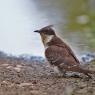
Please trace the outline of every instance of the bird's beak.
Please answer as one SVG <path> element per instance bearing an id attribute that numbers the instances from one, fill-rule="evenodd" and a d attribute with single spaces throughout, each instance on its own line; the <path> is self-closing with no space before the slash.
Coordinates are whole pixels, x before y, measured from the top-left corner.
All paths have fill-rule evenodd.
<path id="1" fill-rule="evenodd" d="M 38 30 L 33 31 L 39 33 L 41 32 Z"/>

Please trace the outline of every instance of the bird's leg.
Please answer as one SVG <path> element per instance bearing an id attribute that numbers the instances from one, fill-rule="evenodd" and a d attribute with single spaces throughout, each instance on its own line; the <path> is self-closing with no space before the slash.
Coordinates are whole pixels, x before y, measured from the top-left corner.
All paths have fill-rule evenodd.
<path id="1" fill-rule="evenodd" d="M 68 77 L 80 78 L 80 73 L 71 71 L 65 71 L 65 76 Z M 68 70 L 68 66 L 67 66 L 63 64 L 59 66 L 60 71 L 65 70 L 67 70 L 65 69 L 67 68 Z M 64 67 L 63 66 L 63 65 L 66 66 L 66 68 L 62 68 Z"/>
<path id="2" fill-rule="evenodd" d="M 67 77 L 66 72 L 62 67 L 61 69 L 58 65 L 57 69 L 58 68 L 60 78 L 61 77 Z"/>
<path id="3" fill-rule="evenodd" d="M 66 71 L 65 71 L 61 68 L 57 66 L 54 66 L 54 70 L 56 74 L 57 72 L 58 76 L 59 77 L 66 77 Z"/>

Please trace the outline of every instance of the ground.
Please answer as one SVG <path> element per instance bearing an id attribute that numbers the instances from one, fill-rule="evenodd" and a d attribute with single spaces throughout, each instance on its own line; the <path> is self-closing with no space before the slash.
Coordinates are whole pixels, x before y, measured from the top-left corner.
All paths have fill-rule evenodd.
<path id="1" fill-rule="evenodd" d="M 4 60 L 0 60 L 0 95 L 95 95 L 95 75 L 93 75 L 93 79 L 88 80 L 84 75 L 83 78 L 75 78 L 71 77 L 67 78 L 62 77 L 58 77 L 53 71 L 47 64 L 46 62 L 41 64 L 36 62 L 31 63 L 31 64 L 17 61 L 13 62 L 15 61 Z M 95 70 L 95 65 L 90 64 L 92 65 L 90 66 L 89 67 L 89 68 Z"/>

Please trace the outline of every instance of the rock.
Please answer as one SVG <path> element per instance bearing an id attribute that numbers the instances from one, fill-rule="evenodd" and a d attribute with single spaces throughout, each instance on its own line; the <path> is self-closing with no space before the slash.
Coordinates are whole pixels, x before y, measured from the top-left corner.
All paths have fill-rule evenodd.
<path id="1" fill-rule="evenodd" d="M 24 66 L 21 65 L 16 65 L 16 67 L 20 68 Z"/>
<path id="2" fill-rule="evenodd" d="M 34 84 L 30 83 L 21 83 L 20 82 L 19 87 L 31 86 Z"/>
<path id="3" fill-rule="evenodd" d="M 20 70 L 22 69 L 18 67 L 14 67 L 14 70 L 18 72 L 22 71 Z"/>
<path id="4" fill-rule="evenodd" d="M 9 69 L 13 68 L 13 66 L 8 66 L 5 68 Z"/>

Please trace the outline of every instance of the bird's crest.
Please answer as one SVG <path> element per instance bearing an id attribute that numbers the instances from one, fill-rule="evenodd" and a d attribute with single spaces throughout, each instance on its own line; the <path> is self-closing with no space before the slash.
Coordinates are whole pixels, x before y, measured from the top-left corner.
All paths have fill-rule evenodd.
<path id="1" fill-rule="evenodd" d="M 43 29 L 49 29 L 55 25 L 49 25 L 42 28 Z"/>

